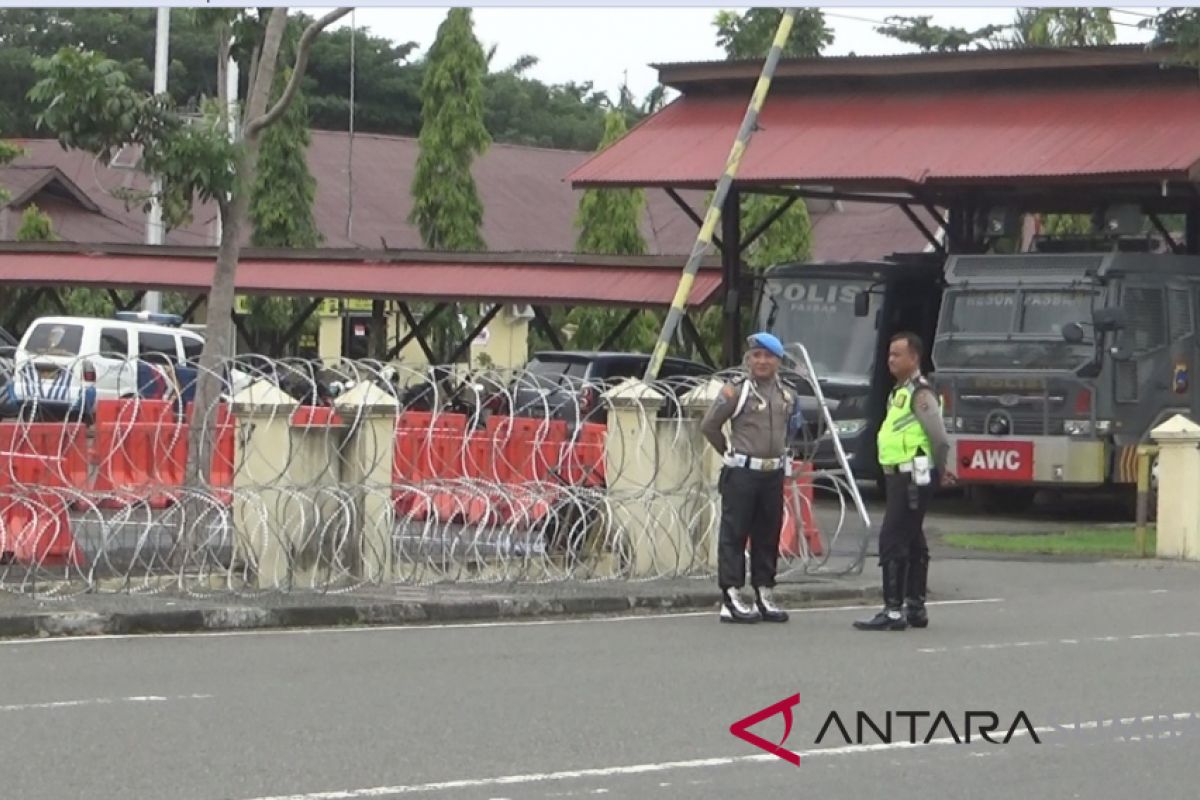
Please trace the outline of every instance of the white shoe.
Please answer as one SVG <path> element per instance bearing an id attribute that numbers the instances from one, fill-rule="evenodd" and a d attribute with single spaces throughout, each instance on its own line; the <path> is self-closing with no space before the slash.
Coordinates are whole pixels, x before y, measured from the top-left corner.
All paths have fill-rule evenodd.
<path id="1" fill-rule="evenodd" d="M 761 618 L 759 611 L 746 605 L 736 588 L 731 587 L 724 592 L 720 613 L 720 621 L 725 622 L 750 623 L 758 622 Z"/>
<path id="2" fill-rule="evenodd" d="M 789 619 L 789 615 L 775 604 L 773 597 L 772 589 L 767 587 L 763 587 L 756 590 L 757 596 L 757 603 L 758 609 L 763 620 L 771 622 L 785 622 Z"/>

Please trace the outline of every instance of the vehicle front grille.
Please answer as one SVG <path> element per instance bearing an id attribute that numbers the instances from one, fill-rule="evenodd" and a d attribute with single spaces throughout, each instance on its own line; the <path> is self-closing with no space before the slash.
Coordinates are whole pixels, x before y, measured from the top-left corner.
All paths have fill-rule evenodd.
<path id="1" fill-rule="evenodd" d="M 1018 436 L 1062 435 L 1064 431 L 1064 420 L 1052 418 L 1047 421 L 1042 415 L 1008 413 L 1012 423 L 1007 436 Z M 960 422 L 952 432 L 971 435 L 992 435 L 986 428 L 987 414 L 972 413 L 958 416 Z"/>

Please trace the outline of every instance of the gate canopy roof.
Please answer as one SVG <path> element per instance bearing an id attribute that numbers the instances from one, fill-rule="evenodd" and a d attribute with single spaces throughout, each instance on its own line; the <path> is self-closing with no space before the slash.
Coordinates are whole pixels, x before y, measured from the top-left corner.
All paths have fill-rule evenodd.
<path id="1" fill-rule="evenodd" d="M 1121 185 L 1195 181 L 1200 169 L 1200 89 L 1193 70 L 1177 64 L 1169 53 L 1121 46 L 1049 50 L 1035 49 L 889 57 L 800 59 L 782 62 L 735 180 L 742 185 L 825 185 L 842 189 L 923 191 L 929 196 L 971 185 Z M 682 91 L 681 97 L 573 171 L 568 177 L 577 188 L 610 186 L 711 187 L 721 175 L 761 66 L 759 62 L 715 62 L 658 66 L 661 81 Z"/>
<path id="2" fill-rule="evenodd" d="M 685 257 L 597 256 L 548 253 L 467 253 L 347 250 L 288 251 L 245 250 L 237 271 L 236 285 L 238 293 L 330 297 L 384 298 L 401 300 L 561 305 L 605 305 L 629 307 L 668 307 L 678 285 Z M 103 249 L 88 246 L 41 244 L 0 244 L 0 284 L 31 286 L 83 286 L 116 289 L 142 289 L 204 293 L 211 287 L 215 260 L 214 249 L 161 246 L 119 246 Z M 709 258 L 697 274 L 688 305 L 695 307 L 708 303 L 721 287 L 720 265 Z"/>

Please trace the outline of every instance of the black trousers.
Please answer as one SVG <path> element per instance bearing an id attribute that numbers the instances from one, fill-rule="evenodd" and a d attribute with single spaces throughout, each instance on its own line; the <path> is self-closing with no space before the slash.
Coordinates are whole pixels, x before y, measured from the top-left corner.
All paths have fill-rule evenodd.
<path id="1" fill-rule="evenodd" d="M 920 561 L 928 558 L 928 549 L 923 528 L 924 517 L 937 480 L 936 473 L 929 485 L 917 487 L 916 508 L 911 507 L 910 496 L 911 475 L 907 473 L 899 473 L 885 476 L 886 508 L 879 535 L 879 559 L 881 564 L 888 561 Z"/>
<path id="2" fill-rule="evenodd" d="M 722 508 L 718 548 L 718 580 L 721 591 L 731 587 L 741 588 L 745 583 L 745 542 L 750 539 L 751 583 L 753 587 L 774 588 L 782 521 L 784 476 L 782 470 L 767 472 L 724 466 L 719 481 Z"/>

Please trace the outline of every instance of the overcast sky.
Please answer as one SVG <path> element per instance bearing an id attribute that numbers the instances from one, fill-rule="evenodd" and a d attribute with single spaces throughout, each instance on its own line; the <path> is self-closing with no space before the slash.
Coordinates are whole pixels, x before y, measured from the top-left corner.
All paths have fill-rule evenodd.
<path id="1" fill-rule="evenodd" d="M 529 53 L 540 60 L 530 74 L 547 83 L 592 81 L 598 90 L 608 91 L 614 98 L 627 70 L 629 86 L 641 98 L 657 83 L 657 73 L 646 65 L 654 62 L 721 59 L 712 23 L 717 7 L 691 8 L 490 8 L 474 9 L 476 33 L 486 48 L 498 45 L 494 67 L 500 68 Z M 970 8 L 903 8 L 837 7 L 824 10 L 836 37 L 826 54 L 875 55 L 916 50 L 873 31 L 888 15 L 930 15 L 937 24 L 975 29 L 991 23 L 1009 23 L 1015 14 L 1012 7 Z M 418 42 L 421 54 L 430 46 L 447 8 L 363 8 L 355 12 L 357 25 L 394 40 Z M 1154 9 L 1140 8 L 1113 12 L 1120 42 L 1135 42 L 1149 40 L 1150 34 L 1135 25 Z M 322 9 L 304 9 L 309 13 L 323 13 Z"/>

